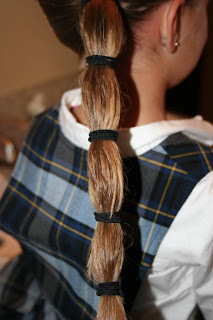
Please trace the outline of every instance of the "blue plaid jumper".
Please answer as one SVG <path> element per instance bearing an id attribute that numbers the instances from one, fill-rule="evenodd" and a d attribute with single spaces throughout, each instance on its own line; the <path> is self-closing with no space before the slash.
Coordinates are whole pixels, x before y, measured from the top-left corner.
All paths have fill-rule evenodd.
<path id="1" fill-rule="evenodd" d="M 86 267 L 87 256 L 96 223 L 93 213 L 94 209 L 90 202 L 87 190 L 88 186 L 87 172 L 87 151 L 77 147 L 69 142 L 63 135 L 58 122 L 59 106 L 38 116 L 35 120 L 24 143 L 12 177 L 0 204 L 0 225 L 2 229 L 17 239 L 22 245 L 23 253 L 9 264 L 2 272 L 0 278 L 0 319 L 43 320 L 69 319 L 76 320 L 83 319 L 88 320 L 95 319 L 99 298 L 96 294 L 96 284 L 90 281 L 87 276 Z M 143 278 L 153 261 L 159 246 L 178 212 L 199 180 L 203 178 L 213 167 L 213 157 L 211 148 L 189 139 L 181 133 L 177 133 L 170 136 L 158 146 L 142 155 L 123 159 L 128 186 L 122 211 L 124 229 L 129 236 L 125 237 L 126 256 L 120 279 L 126 310 L 130 310 L 135 296 Z"/>

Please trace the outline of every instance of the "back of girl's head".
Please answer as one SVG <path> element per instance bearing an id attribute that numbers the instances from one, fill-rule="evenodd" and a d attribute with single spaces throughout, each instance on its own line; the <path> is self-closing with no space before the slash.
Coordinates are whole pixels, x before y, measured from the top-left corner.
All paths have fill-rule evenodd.
<path id="1" fill-rule="evenodd" d="M 45 12 L 49 21 L 57 36 L 63 43 L 76 51 L 80 54 L 84 52 L 89 56 L 96 55 L 108 56 L 116 59 L 121 52 L 132 25 L 143 19 L 153 10 L 166 0 L 92 0 L 82 4 L 81 0 L 39 0 L 40 4 Z M 122 206 L 124 190 L 122 160 L 116 142 L 105 140 L 91 142 L 88 154 L 88 170 L 90 199 L 98 213 L 110 212 L 113 216 L 113 212 L 119 212 Z M 88 126 L 91 131 L 103 129 L 116 130 L 119 125 L 121 109 L 120 89 L 115 70 L 107 65 L 95 65 L 86 67 L 82 74 L 80 82 L 82 90 L 82 102 Z M 98 222 L 94 234 L 88 261 L 88 273 L 90 277 L 99 283 L 118 282 L 124 258 L 123 237 L 122 226 L 118 223 L 110 223 Z M 101 295 L 99 309 L 97 315 L 97 320 L 124 320 L 126 317 L 121 296 L 108 294 L 110 295 Z"/>
<path id="2" fill-rule="evenodd" d="M 85 51 L 80 30 L 80 21 L 83 13 L 82 0 L 38 0 L 47 17 L 48 20 L 60 41 L 80 54 Z M 131 27 L 135 23 L 141 21 L 161 4 L 170 0 L 115 0 L 114 4 L 118 5 L 126 26 Z M 95 6 L 98 1 L 96 0 L 91 0 Z M 98 18 L 98 16 L 93 16 L 93 20 L 94 19 Z"/>

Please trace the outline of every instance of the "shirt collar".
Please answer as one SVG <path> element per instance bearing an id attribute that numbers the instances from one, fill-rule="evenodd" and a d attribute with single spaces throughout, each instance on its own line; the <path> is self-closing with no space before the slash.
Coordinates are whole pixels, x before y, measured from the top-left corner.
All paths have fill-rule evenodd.
<path id="1" fill-rule="evenodd" d="M 213 126 L 208 122 L 204 121 L 200 115 L 193 118 L 181 120 L 168 120 L 156 122 L 127 129 L 123 129 L 119 130 L 119 138 L 118 143 L 122 156 L 131 156 L 140 155 L 144 153 L 158 145 L 170 135 L 178 132 L 182 132 L 192 139 L 211 146 L 213 145 Z M 75 89 L 64 93 L 61 101 L 61 105 L 59 113 L 59 123 L 63 134 L 69 141 L 78 147 L 88 150 L 89 148 L 90 142 L 88 141 L 89 131 L 88 127 L 77 122 L 75 118 L 70 111 L 69 108 L 73 106 L 77 106 L 81 104 L 81 89 Z"/>

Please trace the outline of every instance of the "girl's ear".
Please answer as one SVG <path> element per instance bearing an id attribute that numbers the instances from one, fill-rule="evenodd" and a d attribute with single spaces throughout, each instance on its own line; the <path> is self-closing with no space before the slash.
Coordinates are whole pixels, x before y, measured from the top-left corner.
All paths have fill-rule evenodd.
<path id="1" fill-rule="evenodd" d="M 179 45 L 180 27 L 182 11 L 184 10 L 185 0 L 171 0 L 165 8 L 165 13 L 163 16 L 161 27 L 161 37 L 162 43 L 167 49 L 170 54 L 174 53 Z"/>

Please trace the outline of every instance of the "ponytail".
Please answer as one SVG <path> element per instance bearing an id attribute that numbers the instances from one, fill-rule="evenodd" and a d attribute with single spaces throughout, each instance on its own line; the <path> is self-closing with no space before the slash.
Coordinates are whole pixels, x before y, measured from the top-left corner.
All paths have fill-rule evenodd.
<path id="1" fill-rule="evenodd" d="M 123 202 L 124 187 L 122 162 L 117 144 L 113 141 L 109 140 L 99 140 L 97 141 L 92 141 L 89 149 L 88 158 L 89 195 L 97 213 L 103 213 L 110 212 L 112 217 L 114 212 L 119 212 Z M 90 131 L 103 130 L 111 130 L 116 131 L 120 122 L 121 105 L 120 90 L 117 78 L 114 69 L 108 65 L 91 65 L 86 68 L 81 77 L 82 98 L 82 102 L 87 123 Z M 81 35 L 85 50 L 88 56 L 101 55 L 113 58 L 118 56 L 122 48 L 124 36 L 124 29 L 121 14 L 118 6 L 114 0 L 92 0 L 87 2 L 83 12 L 80 24 Z M 112 223 L 98 222 L 93 238 L 88 263 L 88 272 L 90 277 L 102 285 L 107 282 L 118 282 L 124 259 L 123 236 L 121 225 L 118 223 Z M 126 316 L 120 295 L 112 295 L 101 295 L 98 313 L 97 314 L 97 320 L 125 320 Z"/>

